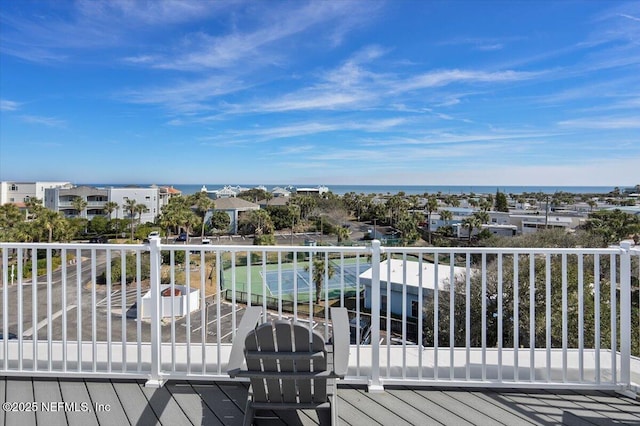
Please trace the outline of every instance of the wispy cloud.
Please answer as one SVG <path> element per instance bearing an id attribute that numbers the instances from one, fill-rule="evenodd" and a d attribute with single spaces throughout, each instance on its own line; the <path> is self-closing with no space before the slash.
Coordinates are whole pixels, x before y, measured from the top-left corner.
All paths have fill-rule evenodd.
<path id="1" fill-rule="evenodd" d="M 622 129 L 636 129 L 640 128 L 640 117 L 636 116 L 630 117 L 596 117 L 582 118 L 570 120 L 559 121 L 557 126 L 570 128 L 591 129 L 607 129 L 611 130 Z"/>
<path id="2" fill-rule="evenodd" d="M 17 110 L 20 106 L 20 103 L 13 101 L 4 99 L 0 99 L 0 110 L 5 111 L 13 111 Z"/>
<path id="3" fill-rule="evenodd" d="M 50 127 L 66 127 L 66 121 L 57 118 L 51 117 L 38 116 L 30 115 L 22 115 L 20 118 L 26 123 L 42 125 Z"/>
<path id="4" fill-rule="evenodd" d="M 456 83 L 498 83 L 528 80 L 538 77 L 545 72 L 513 71 L 515 70 L 495 71 L 469 70 L 452 69 L 450 70 L 441 70 L 424 73 L 410 78 L 403 84 L 401 84 L 397 90 L 404 91 L 445 86 Z"/>

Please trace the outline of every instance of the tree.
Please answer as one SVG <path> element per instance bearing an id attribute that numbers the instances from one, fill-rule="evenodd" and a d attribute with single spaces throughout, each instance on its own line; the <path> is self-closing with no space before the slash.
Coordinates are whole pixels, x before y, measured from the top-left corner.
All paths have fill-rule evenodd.
<path id="1" fill-rule="evenodd" d="M 201 191 L 190 196 L 190 202 L 195 208 L 195 212 L 201 220 L 201 238 L 205 237 L 204 236 L 205 230 L 205 219 L 208 212 L 215 207 L 214 201 L 208 197 L 207 192 Z"/>
<path id="2" fill-rule="evenodd" d="M 229 216 L 226 212 L 218 210 L 219 211 L 214 211 L 209 221 L 213 229 L 220 231 L 228 231 L 231 220 Z"/>
<path id="3" fill-rule="evenodd" d="M 83 212 L 87 206 L 88 204 L 86 200 L 80 196 L 75 196 L 77 197 L 74 197 L 71 203 L 73 207 L 76 212 L 77 217 L 83 217 Z"/>
<path id="4" fill-rule="evenodd" d="M 507 212 L 509 211 L 507 199 L 505 193 L 498 191 L 497 190 L 495 197 L 495 206 L 494 204 L 495 211 L 503 212 Z"/>
<path id="5" fill-rule="evenodd" d="M 243 216 L 240 222 L 241 227 L 244 233 L 251 234 L 258 236 L 265 234 L 273 234 L 274 230 L 273 222 L 267 211 L 263 210 L 252 210 L 251 212 Z"/>
<path id="6" fill-rule="evenodd" d="M 107 202 L 106 202 L 104 206 L 104 210 L 107 214 L 108 218 L 111 219 L 111 213 L 116 210 L 116 220 L 117 218 L 117 214 L 119 206 L 118 203 L 111 201 Z"/>
<path id="7" fill-rule="evenodd" d="M 431 222 L 432 213 L 436 211 L 438 207 L 438 199 L 432 195 L 428 197 L 425 205 L 425 209 L 427 212 L 427 225 L 428 239 L 430 245 L 432 243 Z"/>
<path id="8" fill-rule="evenodd" d="M 315 300 L 316 304 L 319 304 L 321 299 L 321 295 L 325 278 L 330 281 L 334 274 L 334 267 L 329 263 L 328 258 L 324 258 L 319 255 L 313 258 L 311 265 L 306 266 L 304 270 L 309 271 L 311 267 L 311 278 L 315 286 Z"/>
<path id="9" fill-rule="evenodd" d="M 468 228 L 468 241 L 471 241 L 472 235 L 473 230 L 480 227 L 481 223 L 479 219 L 476 215 L 466 217 L 462 222 L 462 226 L 465 228 Z"/>
<path id="10" fill-rule="evenodd" d="M 134 221 L 136 213 L 136 209 L 137 203 L 135 199 L 127 199 L 125 203 L 125 208 L 126 210 L 129 214 L 130 224 L 131 240 L 135 239 L 134 238 Z"/>
<path id="11" fill-rule="evenodd" d="M 138 226 L 140 226 L 141 222 L 141 218 L 142 214 L 149 212 L 149 210 L 147 206 L 143 204 L 137 204 L 135 207 L 135 212 L 138 216 Z"/>

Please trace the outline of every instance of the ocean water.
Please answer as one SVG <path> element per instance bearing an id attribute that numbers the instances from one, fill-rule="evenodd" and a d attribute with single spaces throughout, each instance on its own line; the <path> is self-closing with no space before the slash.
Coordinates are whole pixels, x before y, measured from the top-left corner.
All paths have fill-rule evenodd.
<path id="1" fill-rule="evenodd" d="M 486 186 L 442 185 L 327 185 L 330 191 L 338 195 L 343 195 L 349 192 L 369 194 L 396 194 L 400 192 L 410 195 L 435 194 L 439 192 L 445 194 L 467 194 L 471 193 L 480 194 L 495 194 L 497 190 L 509 194 L 521 194 L 525 192 L 534 193 L 541 192 L 547 194 L 552 194 L 557 192 L 606 194 L 613 190 L 614 186 Z M 172 186 L 187 195 L 200 191 L 203 185 L 185 184 L 172 184 L 157 184 L 161 186 Z M 204 184 L 208 190 L 215 190 L 223 188 L 226 184 Z M 126 185 L 96 184 L 86 184 L 90 186 L 105 187 L 120 187 Z M 284 187 L 288 184 L 275 185 L 263 185 L 270 190 L 277 186 Z M 262 184 L 242 184 L 241 187 L 252 188 Z M 313 187 L 317 185 L 292 185 L 302 187 Z M 139 186 L 149 186 L 149 184 L 139 184 Z M 621 189 L 625 187 L 620 185 Z"/>

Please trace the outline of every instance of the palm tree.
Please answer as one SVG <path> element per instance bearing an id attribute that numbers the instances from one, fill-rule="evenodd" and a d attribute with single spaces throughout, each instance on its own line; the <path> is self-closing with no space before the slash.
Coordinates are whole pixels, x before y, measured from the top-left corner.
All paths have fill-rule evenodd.
<path id="1" fill-rule="evenodd" d="M 427 228 L 429 240 L 428 241 L 430 245 L 432 243 L 431 222 L 431 217 L 433 212 L 437 210 L 438 206 L 438 199 L 432 195 L 428 197 L 425 207 L 425 209 L 427 212 L 428 219 L 427 224 Z"/>
<path id="2" fill-rule="evenodd" d="M 450 220 L 454 219 L 453 218 L 453 213 L 449 210 L 441 210 L 439 214 L 440 214 L 440 218 L 445 222 L 445 225 L 448 225 Z"/>
<path id="3" fill-rule="evenodd" d="M 80 196 L 75 196 L 77 197 L 74 197 L 71 203 L 73 207 L 76 211 L 77 217 L 83 217 L 83 212 L 87 206 L 88 204 L 86 200 Z"/>
<path id="4" fill-rule="evenodd" d="M 135 207 L 135 212 L 138 216 L 138 226 L 140 226 L 141 222 L 141 218 L 142 214 L 149 212 L 149 210 L 147 206 L 143 204 L 137 204 Z"/>
<path id="5" fill-rule="evenodd" d="M 201 221 L 201 238 L 205 237 L 204 236 L 205 226 L 205 219 L 208 211 L 215 208 L 215 205 L 213 200 L 209 198 L 206 192 L 199 192 L 190 196 L 190 202 L 195 208 L 195 213 L 200 217 Z"/>
<path id="6" fill-rule="evenodd" d="M 481 224 L 479 219 L 477 216 L 473 215 L 465 218 L 462 222 L 462 226 L 466 228 L 468 228 L 468 233 L 469 231 L 468 238 L 469 242 L 471 241 L 472 233 L 474 229 L 479 228 Z"/>
<path id="7" fill-rule="evenodd" d="M 116 210 L 116 220 L 119 206 L 118 203 L 112 201 L 108 201 L 110 202 L 105 203 L 104 208 L 105 211 L 110 219 L 111 219 L 111 213 Z"/>
<path id="8" fill-rule="evenodd" d="M 320 256 L 317 256 L 313 258 L 312 264 L 305 267 L 306 272 L 311 268 L 311 278 L 314 283 L 315 287 L 315 298 L 316 304 L 320 303 L 323 284 L 325 277 L 325 266 L 326 268 L 326 279 L 328 280 L 332 278 L 334 274 L 334 269 L 332 265 L 325 259 Z"/>
<path id="9" fill-rule="evenodd" d="M 125 202 L 125 208 L 126 210 L 129 214 L 130 222 L 131 240 L 135 239 L 134 238 L 134 222 L 136 211 L 136 207 L 137 203 L 135 199 L 126 199 Z"/>

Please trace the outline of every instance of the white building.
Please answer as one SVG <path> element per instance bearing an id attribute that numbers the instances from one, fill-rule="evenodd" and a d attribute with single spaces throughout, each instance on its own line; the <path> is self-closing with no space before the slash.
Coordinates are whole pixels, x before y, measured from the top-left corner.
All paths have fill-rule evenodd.
<path id="1" fill-rule="evenodd" d="M 105 214 L 104 207 L 108 199 L 108 189 L 85 186 L 78 186 L 76 187 L 65 187 L 47 188 L 45 191 L 44 203 L 45 207 L 51 210 L 63 213 L 65 217 L 82 217 L 90 220 L 96 216 L 102 216 Z M 74 209 L 73 201 L 75 198 L 80 198 L 87 203 L 85 209 L 79 212 Z"/>
<path id="2" fill-rule="evenodd" d="M 24 203 L 30 199 L 35 198 L 43 200 L 43 204 L 44 206 L 45 190 L 49 188 L 64 187 L 72 187 L 71 182 L 26 182 L 2 181 L 0 184 L 0 205 L 10 203 L 16 204 Z"/>
<path id="3" fill-rule="evenodd" d="M 109 201 L 118 203 L 118 209 L 111 213 L 111 218 L 115 218 L 126 219 L 130 218 L 130 213 L 126 208 L 128 200 L 135 200 L 136 204 L 140 204 L 145 205 L 148 211 L 140 216 L 135 215 L 136 221 L 139 217 L 141 223 L 154 222 L 156 217 L 160 212 L 160 199 L 159 195 L 160 189 L 157 187 L 150 187 L 146 188 L 138 187 L 113 187 L 108 189 L 108 197 Z"/>
<path id="4" fill-rule="evenodd" d="M 386 312 L 388 304 L 391 313 L 399 315 L 403 314 L 403 299 L 405 302 L 407 317 L 417 318 L 419 306 L 419 290 L 421 286 L 423 299 L 432 299 L 436 283 L 439 290 L 447 290 L 452 278 L 450 265 L 440 264 L 436 268 L 434 264 L 424 261 L 420 268 L 420 263 L 415 261 L 406 261 L 395 259 L 382 261 L 379 266 L 381 291 L 381 310 Z M 371 286 L 373 267 L 360 274 L 360 281 L 364 286 L 365 308 L 371 309 Z M 465 278 L 466 268 L 460 267 L 453 267 L 453 280 Z M 387 286 L 390 282 L 390 301 L 387 295 Z M 406 299 L 403 298 L 403 289 L 405 289 Z"/>

